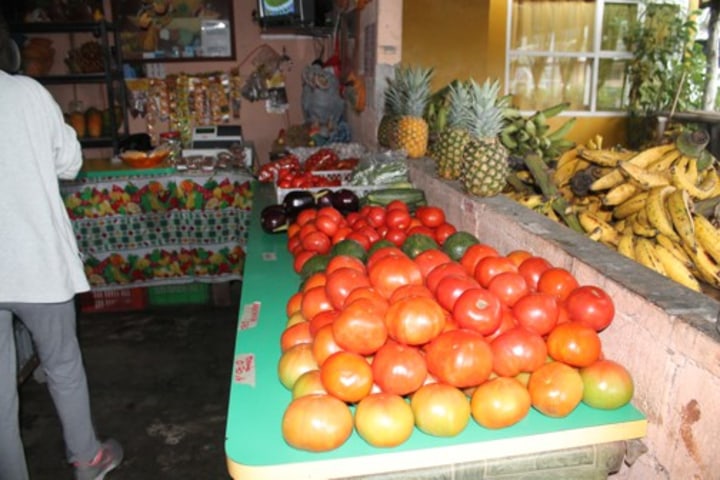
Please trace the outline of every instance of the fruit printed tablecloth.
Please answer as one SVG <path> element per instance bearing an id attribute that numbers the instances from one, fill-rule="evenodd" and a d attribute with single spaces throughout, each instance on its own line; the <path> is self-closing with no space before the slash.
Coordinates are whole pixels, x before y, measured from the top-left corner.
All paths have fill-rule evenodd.
<path id="1" fill-rule="evenodd" d="M 93 288 L 138 286 L 187 280 L 222 281 L 241 278 L 247 227 L 251 205 L 250 177 L 243 173 L 230 171 L 211 174 L 200 173 L 182 174 L 175 172 L 150 175 L 84 178 L 73 182 L 64 182 L 61 188 L 64 202 L 71 219 L 80 250 L 85 257 L 85 270 Z"/>

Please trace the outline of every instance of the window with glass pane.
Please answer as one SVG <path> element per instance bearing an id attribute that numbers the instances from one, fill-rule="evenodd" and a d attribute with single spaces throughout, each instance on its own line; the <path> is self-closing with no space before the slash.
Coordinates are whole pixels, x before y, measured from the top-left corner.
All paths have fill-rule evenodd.
<path id="1" fill-rule="evenodd" d="M 570 104 L 569 111 L 620 111 L 627 93 L 624 78 L 625 63 L 631 55 L 624 46 L 623 38 L 632 21 L 637 18 L 638 3 L 631 0 L 597 1 L 573 0 L 511 0 L 507 78 L 508 88 L 519 108 L 530 110 L 539 109 L 565 102 Z M 602 30 L 596 33 L 596 25 Z"/>

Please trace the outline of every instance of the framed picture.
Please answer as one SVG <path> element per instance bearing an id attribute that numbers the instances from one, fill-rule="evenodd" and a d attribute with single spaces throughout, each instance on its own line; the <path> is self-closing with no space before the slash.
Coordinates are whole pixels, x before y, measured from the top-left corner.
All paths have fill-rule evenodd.
<path id="1" fill-rule="evenodd" d="M 123 60 L 127 62 L 149 61 L 149 62 L 234 60 L 235 56 L 235 47 L 233 27 L 233 0 L 144 0 L 112 0 L 112 9 L 114 17 L 118 23 Z"/>

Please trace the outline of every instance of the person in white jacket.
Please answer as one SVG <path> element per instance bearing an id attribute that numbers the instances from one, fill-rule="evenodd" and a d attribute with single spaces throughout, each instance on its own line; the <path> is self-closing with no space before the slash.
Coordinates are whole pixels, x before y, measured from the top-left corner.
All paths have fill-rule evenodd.
<path id="1" fill-rule="evenodd" d="M 92 421 L 87 381 L 76 331 L 75 294 L 90 290 L 72 227 L 60 194 L 58 179 L 73 179 L 82 166 L 81 148 L 73 129 L 64 122 L 61 110 L 49 92 L 35 80 L 25 76 L 11 74 L 18 66 L 17 48 L 11 39 L 6 22 L 0 16 L 0 480 L 25 480 L 29 478 L 19 426 L 17 379 L 17 359 L 14 341 L 13 318 L 19 319 L 29 331 L 46 377 L 49 390 L 61 422 L 68 460 L 73 466 L 76 480 L 101 479 L 121 462 L 123 453 L 118 442 L 111 439 L 101 443 L 98 439 Z"/>

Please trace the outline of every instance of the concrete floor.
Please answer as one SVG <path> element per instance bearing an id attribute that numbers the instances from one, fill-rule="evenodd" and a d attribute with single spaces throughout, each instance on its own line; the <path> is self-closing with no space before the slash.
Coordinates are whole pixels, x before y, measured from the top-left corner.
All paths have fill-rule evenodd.
<path id="1" fill-rule="evenodd" d="M 112 436 L 121 442 L 125 450 L 125 460 L 120 467 L 107 476 L 107 480 L 183 479 L 194 480 L 228 480 L 224 451 L 225 422 L 236 327 L 238 295 L 234 295 L 232 305 L 223 307 L 207 306 L 164 307 L 137 312 L 79 315 L 78 329 L 89 381 L 92 405 L 97 430 L 101 437 Z M 46 386 L 31 376 L 20 386 L 22 431 L 32 480 L 72 479 L 72 470 L 66 463 L 59 425 Z"/>

